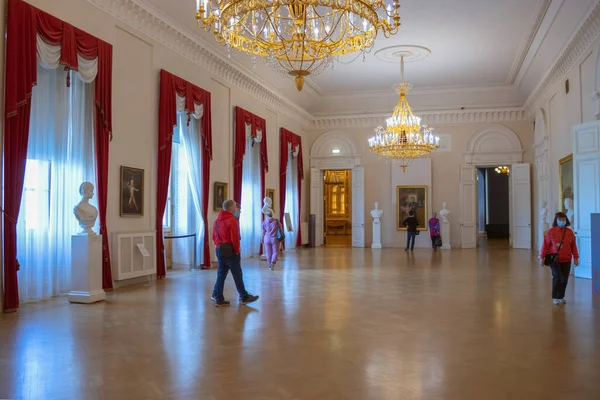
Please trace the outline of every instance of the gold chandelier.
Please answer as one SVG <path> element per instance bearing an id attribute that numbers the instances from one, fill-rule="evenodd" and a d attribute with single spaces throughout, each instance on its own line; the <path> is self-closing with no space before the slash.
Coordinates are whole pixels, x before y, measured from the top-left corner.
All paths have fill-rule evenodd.
<path id="1" fill-rule="evenodd" d="M 401 57 L 401 70 L 402 82 L 394 87 L 400 96 L 399 101 L 394 110 L 392 117 L 386 119 L 386 128 L 380 126 L 375 129 L 376 135 L 369 139 L 369 150 L 383 157 L 388 158 L 400 164 L 404 173 L 407 167 L 417 159 L 426 157 L 439 148 L 439 137 L 432 135 L 433 128 L 421 124 L 421 118 L 413 115 L 413 111 L 406 98 L 406 94 L 412 87 L 411 83 L 404 81 L 404 57 Z"/>
<path id="2" fill-rule="evenodd" d="M 495 168 L 495 172 L 499 174 L 503 174 L 508 175 L 510 174 L 510 168 L 507 166 L 500 166 Z"/>
<path id="3" fill-rule="evenodd" d="M 400 18 L 398 14 L 399 0 L 388 0 L 387 7 L 384 0 L 197 0 L 196 18 L 199 27 L 208 31 L 212 29 L 216 42 L 237 50 L 267 59 L 269 65 L 295 78 L 296 86 L 299 91 L 303 89 L 304 77 L 322 72 L 329 65 L 335 57 L 372 48 L 379 30 L 387 37 L 397 33 L 400 24 Z"/>

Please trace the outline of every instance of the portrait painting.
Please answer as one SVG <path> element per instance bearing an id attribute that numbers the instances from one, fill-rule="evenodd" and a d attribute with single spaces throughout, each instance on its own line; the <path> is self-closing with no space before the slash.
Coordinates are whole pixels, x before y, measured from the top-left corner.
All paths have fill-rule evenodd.
<path id="1" fill-rule="evenodd" d="M 213 207 L 214 211 L 221 211 L 223 202 L 228 199 L 228 184 L 221 182 L 215 182 L 213 190 Z"/>
<path id="2" fill-rule="evenodd" d="M 265 197 L 266 197 L 270 198 L 272 202 L 272 207 L 274 211 L 275 209 L 275 189 L 266 189 L 266 192 Z"/>
<path id="3" fill-rule="evenodd" d="M 412 210 L 419 223 L 418 228 L 420 230 L 426 230 L 428 217 L 427 202 L 427 186 L 397 186 L 397 230 L 406 230 L 403 224 L 404 220 L 409 217 L 409 212 Z"/>
<path id="4" fill-rule="evenodd" d="M 140 217 L 144 215 L 144 170 L 136 168 L 124 166 L 121 166 L 120 184 L 121 188 L 120 211 L 120 216 L 125 217 Z"/>
<path id="5" fill-rule="evenodd" d="M 571 199 L 571 204 L 574 199 L 574 186 L 573 163 L 573 158 L 572 154 L 559 160 L 559 210 L 565 212 L 566 212 L 565 199 Z"/>

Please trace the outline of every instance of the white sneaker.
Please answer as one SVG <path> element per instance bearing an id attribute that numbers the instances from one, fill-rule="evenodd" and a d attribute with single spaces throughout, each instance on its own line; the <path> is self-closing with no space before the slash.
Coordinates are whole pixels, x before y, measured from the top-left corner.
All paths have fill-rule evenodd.
<path id="1" fill-rule="evenodd" d="M 553 299 L 553 304 L 558 305 L 562 302 L 558 299 Z"/>

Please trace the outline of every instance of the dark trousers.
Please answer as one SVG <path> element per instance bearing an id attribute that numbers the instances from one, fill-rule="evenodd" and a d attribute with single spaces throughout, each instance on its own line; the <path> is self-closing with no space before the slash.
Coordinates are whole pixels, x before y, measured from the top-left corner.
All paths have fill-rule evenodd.
<path id="1" fill-rule="evenodd" d="M 569 278 L 571 266 L 571 262 L 560 262 L 555 265 L 551 267 L 553 279 L 552 282 L 552 299 L 562 299 L 564 298 Z"/>
<path id="2" fill-rule="evenodd" d="M 414 247 L 416 236 L 416 232 L 407 232 L 407 242 L 406 249 L 414 249 Z"/>
<path id="3" fill-rule="evenodd" d="M 239 296 L 242 297 L 246 296 L 247 294 L 243 280 L 243 275 L 241 265 L 241 259 L 239 254 L 235 255 L 231 258 L 220 257 L 220 249 L 216 248 L 216 252 L 218 263 L 217 279 L 213 291 L 213 295 L 219 300 L 224 300 L 223 294 L 225 281 L 229 271 L 231 271 Z"/>

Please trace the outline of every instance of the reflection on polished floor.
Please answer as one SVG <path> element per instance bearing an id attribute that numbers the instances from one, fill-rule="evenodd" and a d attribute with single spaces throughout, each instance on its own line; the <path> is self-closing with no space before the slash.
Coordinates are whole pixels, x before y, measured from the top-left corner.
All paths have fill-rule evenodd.
<path id="1" fill-rule="evenodd" d="M 600 299 L 591 295 L 591 281 L 572 279 L 564 307 L 551 304 L 549 271 L 535 264 L 532 252 L 491 248 L 487 250 L 436 252 L 421 249 L 409 254 L 395 248 L 373 253 L 370 249 L 317 249 L 286 253 L 284 262 L 272 273 L 256 261 L 244 263 L 247 288 L 262 297 L 253 307 L 214 308 L 209 298 L 216 271 L 174 272 L 168 280 L 110 293 L 106 303 L 88 306 L 68 304 L 65 298 L 22 307 L 18 314 L 0 315 L 0 399 L 196 399 L 303 400 L 366 399 L 383 400 L 426 399 L 600 399 Z M 234 301 L 234 284 L 228 279 L 226 295 Z"/>

